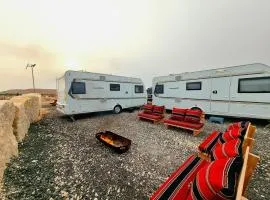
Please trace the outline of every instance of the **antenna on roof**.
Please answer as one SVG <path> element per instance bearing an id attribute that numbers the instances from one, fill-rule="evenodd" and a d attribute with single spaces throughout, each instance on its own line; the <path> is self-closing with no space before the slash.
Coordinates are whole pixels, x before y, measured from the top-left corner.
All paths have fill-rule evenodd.
<path id="1" fill-rule="evenodd" d="M 32 78 L 34 93 L 35 91 L 35 85 L 34 74 L 33 70 L 36 65 L 37 64 L 29 64 L 29 62 L 26 66 L 26 70 L 29 66 L 31 68 L 32 74 Z"/>

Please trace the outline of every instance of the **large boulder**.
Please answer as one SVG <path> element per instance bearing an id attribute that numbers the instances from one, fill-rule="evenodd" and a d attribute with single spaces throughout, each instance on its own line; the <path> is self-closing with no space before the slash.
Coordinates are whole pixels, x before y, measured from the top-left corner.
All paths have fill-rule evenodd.
<path id="1" fill-rule="evenodd" d="M 12 156 L 17 156 L 18 154 L 18 144 L 16 139 L 13 133 L 13 123 L 15 116 L 15 108 L 14 104 L 10 101 L 6 100 L 1 100 L 0 103 L 0 181 L 2 180 L 3 174 L 6 167 L 6 162 L 7 164 L 10 160 Z"/>

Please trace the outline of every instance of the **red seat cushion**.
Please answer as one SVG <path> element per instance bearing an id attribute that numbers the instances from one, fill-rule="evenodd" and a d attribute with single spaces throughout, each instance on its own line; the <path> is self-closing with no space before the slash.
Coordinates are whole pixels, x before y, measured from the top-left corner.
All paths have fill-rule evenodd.
<path id="1" fill-rule="evenodd" d="M 200 122 L 201 114 L 202 116 L 202 111 L 200 110 L 194 110 L 188 109 L 186 112 L 186 114 L 184 120 L 184 121 L 194 123 L 198 123 Z"/>
<path id="2" fill-rule="evenodd" d="M 155 113 L 151 114 L 145 113 L 144 112 L 140 112 L 139 114 L 138 112 L 138 116 L 144 118 L 148 118 L 156 120 L 161 119 L 164 117 L 162 115 L 154 114 Z"/>
<path id="3" fill-rule="evenodd" d="M 200 123 L 192 123 L 183 121 L 179 121 L 170 119 L 166 119 L 165 118 L 164 123 L 170 125 L 180 126 L 184 128 L 184 127 L 197 130 L 203 127 L 204 124 Z"/>
<path id="4" fill-rule="evenodd" d="M 194 181 L 191 188 L 187 198 L 185 198 L 189 200 L 206 199 L 234 199 L 236 194 L 236 190 L 238 179 L 239 174 L 242 167 L 242 157 L 237 157 L 233 158 L 216 160 L 203 168 L 198 172 Z"/>
<path id="5" fill-rule="evenodd" d="M 207 137 L 198 147 L 199 151 L 207 153 L 210 153 L 215 146 L 219 143 L 219 139 L 222 133 L 218 131 L 214 130 L 216 131 L 214 131 L 209 135 Z"/>
<path id="6" fill-rule="evenodd" d="M 239 139 L 233 139 L 235 140 L 230 140 L 230 141 L 223 144 L 217 145 L 211 153 L 211 158 L 212 160 L 216 160 L 226 158 L 234 157 L 238 156 L 242 156 L 242 141 Z"/>
<path id="7" fill-rule="evenodd" d="M 187 110 L 188 109 L 176 108 L 174 107 L 172 111 L 172 114 L 171 119 L 175 120 L 182 121 L 184 120 L 185 114 Z"/>
<path id="8" fill-rule="evenodd" d="M 156 106 L 156 104 L 153 108 L 153 111 L 154 113 L 163 114 L 165 110 L 165 106 Z"/>
<path id="9" fill-rule="evenodd" d="M 192 155 L 174 172 L 171 175 L 157 190 L 150 198 L 150 200 L 164 199 L 179 199 L 183 200 L 187 197 L 189 190 L 189 186 L 190 182 L 194 179 L 198 171 L 202 168 L 208 164 L 208 162 L 196 156 Z"/>

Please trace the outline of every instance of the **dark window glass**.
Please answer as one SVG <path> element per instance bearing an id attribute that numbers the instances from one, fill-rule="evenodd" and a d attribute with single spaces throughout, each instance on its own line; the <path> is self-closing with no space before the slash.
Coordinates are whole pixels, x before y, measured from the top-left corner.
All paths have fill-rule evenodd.
<path id="1" fill-rule="evenodd" d="M 159 85 L 156 85 L 155 89 L 155 93 L 158 94 L 163 94 L 164 92 L 164 85 L 163 84 L 161 85 L 157 84 Z"/>
<path id="2" fill-rule="evenodd" d="M 186 90 L 201 90 L 201 82 L 189 82 L 187 83 L 186 84 Z"/>
<path id="3" fill-rule="evenodd" d="M 135 85 L 135 93 L 143 93 L 143 91 L 144 89 L 142 85 Z"/>
<path id="4" fill-rule="evenodd" d="M 72 94 L 86 94 L 86 92 L 85 83 L 83 82 L 72 82 L 72 87 L 71 85 L 72 90 Z"/>
<path id="5" fill-rule="evenodd" d="M 120 84 L 110 84 L 110 91 L 120 91 Z"/>
<path id="6" fill-rule="evenodd" d="M 270 77 L 260 77 L 258 78 L 249 78 L 239 79 L 238 89 L 238 93 L 270 93 Z"/>

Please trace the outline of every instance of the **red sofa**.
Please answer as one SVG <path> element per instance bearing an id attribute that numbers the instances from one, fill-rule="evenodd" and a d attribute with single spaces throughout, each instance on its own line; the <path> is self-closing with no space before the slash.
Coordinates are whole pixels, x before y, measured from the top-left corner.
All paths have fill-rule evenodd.
<path id="1" fill-rule="evenodd" d="M 142 108 L 142 111 L 139 112 L 137 116 L 140 120 L 141 118 L 143 119 L 152 120 L 150 121 L 156 122 L 162 120 L 164 118 L 165 106 L 158 106 L 149 104 L 145 104 Z"/>
<path id="2" fill-rule="evenodd" d="M 224 142 L 211 149 L 211 159 L 201 157 L 200 151 L 197 155 L 192 155 L 171 174 L 155 191 L 150 198 L 150 200 L 184 200 L 207 199 L 234 199 L 238 200 L 243 199 L 247 199 L 242 197 L 247 187 L 250 178 L 259 160 L 259 157 L 250 153 L 250 146 L 246 147 L 246 151 L 242 151 L 244 143 L 242 143 L 240 138 L 236 137 Z M 214 139 L 219 133 L 218 131 L 214 131 L 205 141 L 201 148 L 209 143 L 210 147 Z M 246 136 L 250 127 L 244 127 L 247 129 L 239 132 L 243 137 L 243 131 Z M 226 130 L 240 129 L 233 124 L 233 128 L 230 127 Z M 248 162 L 248 159 L 254 159 L 254 162 Z M 252 130 L 254 134 L 256 129 Z"/>
<path id="3" fill-rule="evenodd" d="M 172 114 L 170 118 L 168 119 L 164 119 L 164 123 L 167 127 L 171 126 L 178 127 L 184 129 L 191 130 L 193 131 L 193 135 L 197 135 L 202 131 L 204 124 L 204 112 L 201 110 L 195 109 L 197 110 L 190 109 L 186 109 L 173 107 Z"/>

